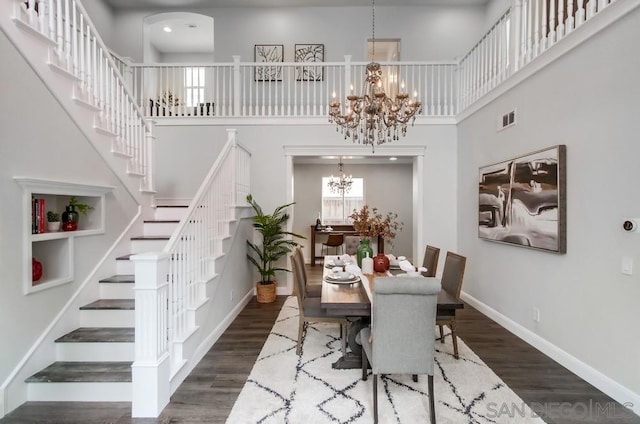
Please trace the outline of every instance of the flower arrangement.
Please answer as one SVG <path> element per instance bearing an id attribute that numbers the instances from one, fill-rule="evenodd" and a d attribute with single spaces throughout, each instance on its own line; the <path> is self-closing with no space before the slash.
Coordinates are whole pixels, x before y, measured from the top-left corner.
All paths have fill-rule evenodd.
<path id="1" fill-rule="evenodd" d="M 370 238 L 379 236 L 386 240 L 391 242 L 396 236 L 397 232 L 402 230 L 403 222 L 398 222 L 398 213 L 390 212 L 383 216 L 376 207 L 372 208 L 365 204 L 359 211 L 354 209 L 352 214 L 348 216 L 353 222 L 354 229 L 360 237 L 365 237 Z"/>

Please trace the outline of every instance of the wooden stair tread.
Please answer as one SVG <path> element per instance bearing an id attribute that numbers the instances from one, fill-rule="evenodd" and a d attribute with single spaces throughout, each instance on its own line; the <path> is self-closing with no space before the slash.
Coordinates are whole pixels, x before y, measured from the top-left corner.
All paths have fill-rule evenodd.
<path id="1" fill-rule="evenodd" d="M 101 299 L 80 307 L 80 310 L 135 310 L 135 299 Z"/>
<path id="2" fill-rule="evenodd" d="M 56 343 L 133 343 L 135 339 L 135 328 L 105 327 L 81 327 L 55 340 Z"/>
<path id="3" fill-rule="evenodd" d="M 132 274 L 129 274 L 125 275 L 114 275 L 110 277 L 103 279 L 100 280 L 99 283 L 134 283 L 135 281 L 135 276 Z"/>
<path id="4" fill-rule="evenodd" d="M 69 362 L 59 361 L 52 364 L 28 378 L 25 381 L 29 383 L 44 383 L 51 382 L 55 383 L 72 382 L 132 382 L 131 368 L 132 362 Z"/>
<path id="5" fill-rule="evenodd" d="M 170 238 L 170 236 L 134 236 L 136 237 L 131 237 L 130 240 L 169 240 Z"/>
<path id="6" fill-rule="evenodd" d="M 170 219 L 162 220 L 155 219 L 153 220 L 145 220 L 142 222 L 147 223 L 178 223 L 181 221 L 179 220 L 168 220 Z"/>

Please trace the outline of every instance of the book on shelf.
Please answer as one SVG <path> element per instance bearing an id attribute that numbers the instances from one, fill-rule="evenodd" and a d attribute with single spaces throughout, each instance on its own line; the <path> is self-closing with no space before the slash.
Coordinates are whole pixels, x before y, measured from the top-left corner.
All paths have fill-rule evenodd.
<path id="1" fill-rule="evenodd" d="M 44 233 L 46 228 L 46 222 L 45 215 L 46 217 L 45 208 L 45 200 L 41 198 L 32 197 L 32 234 Z"/>

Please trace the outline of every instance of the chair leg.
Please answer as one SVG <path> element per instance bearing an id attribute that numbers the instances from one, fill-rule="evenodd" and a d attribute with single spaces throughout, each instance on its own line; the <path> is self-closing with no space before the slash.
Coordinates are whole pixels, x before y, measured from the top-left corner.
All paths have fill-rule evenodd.
<path id="1" fill-rule="evenodd" d="M 365 352 L 365 349 L 362 349 L 361 355 L 362 369 L 362 381 L 366 381 L 368 377 L 367 373 L 368 367 L 368 359 Z"/>
<path id="2" fill-rule="evenodd" d="M 348 326 L 346 322 L 340 324 L 341 347 L 343 356 L 346 356 L 347 352 L 347 331 Z"/>
<path id="3" fill-rule="evenodd" d="M 306 324 L 302 318 L 300 318 L 298 336 L 296 351 L 296 354 L 299 356 L 301 352 L 302 336 L 303 336 L 304 328 Z"/>
<path id="4" fill-rule="evenodd" d="M 436 424 L 435 404 L 434 395 L 434 386 L 433 377 L 432 375 L 428 375 L 428 393 L 430 406 L 430 423 L 432 424 Z"/>
<path id="5" fill-rule="evenodd" d="M 374 424 L 378 424 L 378 411 L 377 390 L 377 375 L 373 373 L 373 390 L 374 410 Z"/>
<path id="6" fill-rule="evenodd" d="M 441 325 L 439 325 L 439 329 L 440 339 L 441 343 L 444 344 L 444 339 L 443 326 Z"/>
<path id="7" fill-rule="evenodd" d="M 454 351 L 454 355 L 455 359 L 459 359 L 458 348 L 456 331 L 455 330 L 455 320 L 453 320 L 450 325 L 452 340 Z"/>

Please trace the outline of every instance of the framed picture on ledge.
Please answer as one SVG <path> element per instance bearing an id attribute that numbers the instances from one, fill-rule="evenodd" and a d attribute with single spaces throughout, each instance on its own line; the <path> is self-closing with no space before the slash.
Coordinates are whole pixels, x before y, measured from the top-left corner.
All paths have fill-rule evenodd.
<path id="1" fill-rule="evenodd" d="M 566 253 L 566 145 L 559 145 L 538 151 L 497 163 L 481 167 L 479 173 L 478 236 L 483 239 L 557 253 Z"/>
<path id="2" fill-rule="evenodd" d="M 306 62 L 313 63 L 324 62 L 324 44 L 295 44 L 295 62 Z M 324 81 L 324 67 L 320 65 L 311 65 L 296 67 L 296 81 Z"/>
<path id="3" fill-rule="evenodd" d="M 283 57 L 284 49 L 283 45 L 254 45 L 254 62 L 263 62 L 268 63 L 283 62 Z M 260 66 L 256 65 L 254 73 L 254 80 L 261 82 L 282 81 L 282 66 Z"/>

